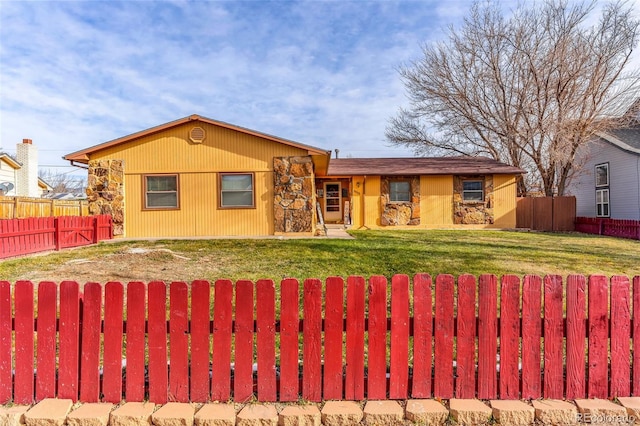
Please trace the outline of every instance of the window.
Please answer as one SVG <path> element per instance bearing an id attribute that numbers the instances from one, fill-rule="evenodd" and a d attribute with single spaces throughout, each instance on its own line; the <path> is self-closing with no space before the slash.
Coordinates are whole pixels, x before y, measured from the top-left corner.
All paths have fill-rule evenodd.
<path id="1" fill-rule="evenodd" d="M 610 217 L 609 204 L 609 189 L 597 189 L 596 192 L 596 213 L 597 217 Z"/>
<path id="2" fill-rule="evenodd" d="M 605 187 L 609 186 L 609 166 L 608 162 L 603 164 L 595 165 L 595 187 Z"/>
<path id="3" fill-rule="evenodd" d="M 596 198 L 596 217 L 610 217 L 610 209 L 609 174 L 609 163 L 595 165 L 595 176 Z"/>
<path id="4" fill-rule="evenodd" d="M 255 208 L 254 197 L 254 175 L 251 173 L 220 173 L 219 186 L 220 190 L 219 205 L 220 208 Z"/>
<path id="5" fill-rule="evenodd" d="M 390 202 L 410 202 L 411 200 L 410 181 L 393 181 L 393 180 L 389 182 L 390 198 Z"/>
<path id="6" fill-rule="evenodd" d="M 179 209 L 178 184 L 178 175 L 143 175 L 144 195 L 145 196 L 144 205 L 145 209 Z"/>
<path id="7" fill-rule="evenodd" d="M 484 198 L 483 195 L 483 181 L 479 180 L 468 180 L 463 182 L 463 194 L 462 192 L 463 201 L 470 202 L 482 202 Z"/>

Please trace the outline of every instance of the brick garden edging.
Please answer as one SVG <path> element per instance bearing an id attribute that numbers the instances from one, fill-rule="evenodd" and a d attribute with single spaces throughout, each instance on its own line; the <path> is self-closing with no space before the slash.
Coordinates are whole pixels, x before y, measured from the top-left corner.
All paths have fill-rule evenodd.
<path id="1" fill-rule="evenodd" d="M 535 400 L 528 402 L 517 400 L 493 400 L 489 401 L 454 399 L 448 401 L 428 400 L 388 401 L 370 401 L 363 403 L 348 401 L 329 401 L 322 404 L 301 403 L 281 404 L 243 404 L 221 403 L 196 404 L 171 402 L 163 405 L 157 405 L 147 402 L 128 402 L 118 406 L 107 403 L 74 404 L 68 399 L 46 399 L 33 406 L 20 405 L 0 407 L 0 424 L 7 426 L 171 426 L 253 426 L 276 425 L 343 426 L 356 424 L 377 425 L 397 425 L 418 423 L 424 425 L 467 424 L 487 424 L 494 423 L 514 425 L 547 424 L 590 424 L 625 425 L 640 424 L 640 397 L 618 398 L 617 403 L 602 399 L 576 400 L 572 402 L 557 400 Z"/>

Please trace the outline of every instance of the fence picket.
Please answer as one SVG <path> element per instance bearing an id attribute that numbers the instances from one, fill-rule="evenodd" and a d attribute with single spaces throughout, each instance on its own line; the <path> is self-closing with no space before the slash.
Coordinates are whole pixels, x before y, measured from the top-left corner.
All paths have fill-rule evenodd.
<path id="1" fill-rule="evenodd" d="M 586 317 L 586 296 L 585 292 L 586 288 L 586 282 L 584 276 L 571 275 L 567 278 L 566 303 L 566 322 L 567 326 L 566 353 L 566 374 L 567 380 L 566 397 L 570 399 L 580 399 L 585 397 L 585 349 L 586 327 L 585 323 Z"/>
<path id="2" fill-rule="evenodd" d="M 347 278 L 347 307 L 346 316 L 347 320 L 346 331 L 346 365 L 345 388 L 345 399 L 350 400 L 360 400 L 364 398 L 364 366 L 365 362 L 364 351 L 365 311 L 365 281 L 363 277 L 359 276 L 351 276 Z"/>
<path id="3" fill-rule="evenodd" d="M 15 364 L 14 389 L 14 403 L 21 404 L 31 404 L 34 400 L 34 299 L 33 284 L 29 281 L 18 281 L 15 285 L 14 293 L 15 315 L 15 352 L 14 356 Z"/>
<path id="4" fill-rule="evenodd" d="M 323 384 L 323 395 L 324 399 L 333 399 L 335 400 L 343 398 L 343 352 L 344 348 L 343 341 L 344 301 L 344 280 L 340 277 L 328 277 L 325 284 L 326 288 L 325 305 L 324 359 Z"/>
<path id="5" fill-rule="evenodd" d="M 631 320 L 630 311 L 630 287 L 629 278 L 622 276 L 613 276 L 611 279 L 611 296 L 610 301 L 611 323 L 611 329 L 616 331 L 611 333 L 610 348 L 611 358 L 610 373 L 610 386 L 608 396 L 615 397 L 625 397 L 630 396 L 630 343 L 631 334 L 630 325 Z"/>
<path id="6" fill-rule="evenodd" d="M 519 359 L 519 347 L 520 325 L 519 317 L 520 309 L 520 281 L 518 277 L 513 275 L 504 275 L 501 281 L 500 304 L 500 368 L 499 372 L 500 386 L 500 399 L 519 399 L 519 371 L 518 367 Z"/>
<path id="7" fill-rule="evenodd" d="M 57 284 L 53 282 L 42 282 L 38 284 L 37 333 L 37 349 L 36 364 L 37 372 L 35 388 L 37 401 L 47 398 L 54 398 L 56 395 L 56 385 L 55 381 L 56 373 L 56 343 L 57 321 Z"/>
<path id="8" fill-rule="evenodd" d="M 303 312 L 304 317 L 303 328 L 303 367 L 302 390 L 302 397 L 307 400 L 314 402 L 319 402 L 322 398 L 322 366 L 321 362 L 322 342 L 322 282 L 317 279 L 307 279 L 304 281 Z"/>
<path id="9" fill-rule="evenodd" d="M 233 312 L 233 283 L 229 280 L 218 280 L 215 282 L 214 295 L 213 363 L 212 361 L 212 383 L 211 396 L 212 400 L 225 401 L 230 398 L 231 390 L 231 378 L 230 373 Z"/>
<path id="10" fill-rule="evenodd" d="M 123 392 L 123 361 L 122 357 L 123 339 L 123 311 L 124 289 L 123 285 L 118 282 L 108 282 L 105 287 L 104 325 L 103 388 L 104 402 L 117 403 L 122 400 Z"/>
<path id="11" fill-rule="evenodd" d="M 544 279 L 544 397 L 552 399 L 561 399 L 563 396 L 563 322 L 563 292 L 562 277 L 555 275 L 547 275 Z"/>
<path id="12" fill-rule="evenodd" d="M 479 279 L 479 284 L 478 297 L 479 303 L 478 314 L 479 318 L 478 325 L 478 398 L 485 399 L 493 399 L 497 398 L 497 279 L 495 275 L 490 275 L 482 274 Z"/>
<path id="13" fill-rule="evenodd" d="M 210 328 L 210 282 L 203 280 L 196 280 L 191 285 L 191 353 L 190 376 L 190 398 L 192 402 L 205 402 L 209 400 L 209 388 L 210 340 L 209 336 Z"/>
<path id="14" fill-rule="evenodd" d="M 436 277 L 435 296 L 436 300 L 435 311 L 435 354 L 434 389 L 434 396 L 438 398 L 453 398 L 453 347 L 454 325 L 454 316 L 453 312 L 454 304 L 454 277 L 451 275 L 439 275 Z"/>
<path id="15" fill-rule="evenodd" d="M 280 401 L 297 401 L 299 397 L 299 289 L 299 282 L 295 279 L 284 279 L 281 283 L 281 309 L 280 350 Z"/>
<path id="16" fill-rule="evenodd" d="M 276 400 L 276 377 L 275 354 L 275 286 L 272 280 L 261 279 L 257 281 L 256 286 L 257 309 L 256 313 L 257 325 L 257 353 L 258 375 L 257 387 L 258 389 L 258 398 L 260 401 L 271 402 Z"/>
<path id="17" fill-rule="evenodd" d="M 392 290 L 391 303 L 391 332 L 390 345 L 391 343 L 390 366 L 389 397 L 392 399 L 406 399 L 408 395 L 408 385 L 409 331 L 409 276 L 397 274 L 392 277 L 391 292 Z"/>
<path id="18" fill-rule="evenodd" d="M 253 396 L 253 356 L 254 346 L 253 342 L 254 338 L 254 301 L 253 290 L 254 286 L 252 282 L 247 280 L 239 280 L 236 284 L 235 319 L 235 358 L 234 381 L 234 397 L 237 402 L 245 402 Z"/>
<path id="19" fill-rule="evenodd" d="M 13 398 L 12 369 L 12 350 L 13 346 L 12 337 L 12 321 L 11 284 L 7 281 L 0 281 L 0 404 L 4 404 L 8 402 Z M 0 224 L 0 229 L 2 229 L 2 224 Z"/>
<path id="20" fill-rule="evenodd" d="M 589 279 L 588 303 L 589 309 L 588 313 L 589 339 L 588 356 L 589 371 L 588 398 L 606 398 L 608 387 L 608 379 L 607 375 L 608 365 L 608 353 L 607 349 L 608 337 L 608 320 L 607 309 L 608 305 L 607 280 L 606 276 L 596 275 L 591 275 Z"/>
<path id="21" fill-rule="evenodd" d="M 7 253 L 7 257 L 8 256 L 9 250 L 9 239 L 7 238 L 0 238 L 0 253 Z M 10 227 L 10 222 L 7 220 L 0 220 L 0 235 L 4 235 L 8 233 L 9 225 Z"/>
<path id="22" fill-rule="evenodd" d="M 432 348 L 433 326 L 432 301 L 432 283 L 431 276 L 427 274 L 418 274 L 414 276 L 413 295 L 413 309 L 414 313 L 413 324 L 413 372 L 412 397 L 417 398 L 430 398 L 432 394 Z"/>
<path id="23" fill-rule="evenodd" d="M 476 278 L 472 275 L 466 274 L 458 277 L 457 339 L 456 374 L 456 390 L 455 397 L 464 399 L 474 398 L 476 393 L 476 288 Z"/>
<path id="24" fill-rule="evenodd" d="M 169 322 L 169 351 L 169 361 L 170 365 L 169 372 L 168 401 L 189 402 L 189 360 L 188 356 L 189 344 L 188 333 L 189 333 L 188 310 L 188 288 L 186 283 L 182 282 L 171 282 L 169 290 L 170 307 Z"/>
<path id="25" fill-rule="evenodd" d="M 80 299 L 79 284 L 74 281 L 63 281 L 60 285 L 60 323 L 59 338 L 60 342 L 59 357 L 58 392 L 58 397 L 64 399 L 70 399 L 75 402 L 78 398 L 79 366 L 80 304 Z"/>
<path id="26" fill-rule="evenodd" d="M 385 277 L 381 276 L 373 276 L 369 278 L 368 297 L 368 325 L 368 367 L 367 394 L 369 399 L 382 399 L 386 398 L 386 384 L 387 362 L 386 357 L 387 341 L 387 297 L 386 293 L 387 281 Z"/>
<path id="27" fill-rule="evenodd" d="M 541 397 L 541 357 L 540 353 L 541 335 L 542 330 L 541 325 L 541 289 L 542 281 L 539 276 L 528 275 L 524 277 L 522 300 L 522 392 L 521 397 L 527 399 L 536 399 Z"/>
<path id="28" fill-rule="evenodd" d="M 146 303 L 145 284 L 141 282 L 130 282 L 127 286 L 127 311 L 126 334 L 126 401 L 139 402 L 145 400 L 145 311 Z"/>
<path id="29" fill-rule="evenodd" d="M 158 404 L 162 404 L 168 402 L 168 382 L 167 359 L 167 332 L 166 297 L 166 284 L 161 281 L 151 281 L 148 286 L 148 349 L 149 359 L 148 363 L 149 395 L 149 401 Z"/>
<path id="30" fill-rule="evenodd" d="M 81 356 L 80 369 L 80 400 L 84 402 L 98 402 L 100 397 L 100 380 L 101 326 L 102 286 L 98 283 L 87 283 L 84 287 L 82 322 Z"/>

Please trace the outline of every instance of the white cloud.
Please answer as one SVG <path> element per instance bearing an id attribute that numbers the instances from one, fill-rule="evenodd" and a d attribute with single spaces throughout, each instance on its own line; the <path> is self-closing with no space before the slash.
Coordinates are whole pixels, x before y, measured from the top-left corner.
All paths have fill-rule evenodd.
<path id="1" fill-rule="evenodd" d="M 389 147 L 384 138 L 385 125 L 405 101 L 404 89 L 396 71 L 397 67 L 419 57 L 422 43 L 444 37 L 442 29 L 459 23 L 471 4 L 470 0 L 443 1 L 249 2 L 197 2 L 179 0 L 156 2 L 3 2 L 0 12 L 0 140 L 3 149 L 11 152 L 22 138 L 29 137 L 41 148 L 41 163 L 66 164 L 59 158 L 65 154 L 195 113 L 327 149 L 339 148 L 342 156 L 410 156 L 406 150 Z"/>

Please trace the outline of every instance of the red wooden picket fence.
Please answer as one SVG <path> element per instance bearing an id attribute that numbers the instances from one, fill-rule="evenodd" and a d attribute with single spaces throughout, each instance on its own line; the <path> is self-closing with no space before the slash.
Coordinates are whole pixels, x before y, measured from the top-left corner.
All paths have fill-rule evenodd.
<path id="1" fill-rule="evenodd" d="M 640 240 L 640 220 L 627 220 L 604 218 L 582 217 L 576 217 L 575 230 L 579 232 L 593 234 L 610 236 Z"/>
<path id="2" fill-rule="evenodd" d="M 277 287 L 272 280 L 207 281 L 171 282 L 86 284 L 42 282 L 36 286 L 28 281 L 0 282 L 0 402 L 29 403 L 50 397 L 68 398 L 85 402 L 149 400 L 153 402 L 227 400 L 285 401 L 335 399 L 475 398 L 492 399 L 568 398 L 640 396 L 640 278 L 570 275 L 564 282 L 561 276 L 506 276 L 437 275 L 418 274 L 411 279 L 405 275 L 393 276 L 390 283 L 383 276 L 337 278 L 297 280 L 285 278 Z"/>
<path id="3" fill-rule="evenodd" d="M 4 258 L 23 255 L 38 252 L 86 245 L 113 238 L 113 229 L 111 215 L 98 215 L 94 216 L 71 216 L 49 217 L 36 217 L 21 219 L 0 219 L 0 258 Z"/>

